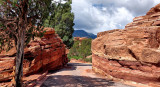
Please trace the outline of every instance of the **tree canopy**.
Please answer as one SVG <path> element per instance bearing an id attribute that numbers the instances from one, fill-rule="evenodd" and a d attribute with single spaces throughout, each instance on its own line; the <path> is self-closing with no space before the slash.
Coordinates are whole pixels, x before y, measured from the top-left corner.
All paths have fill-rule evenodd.
<path id="1" fill-rule="evenodd" d="M 51 0 L 0 0 L 0 29 L 1 33 L 0 40 L 0 46 L 2 51 L 4 44 L 5 46 L 8 41 L 8 46 L 12 46 L 13 45 L 9 44 L 11 41 L 12 40 L 14 39 L 16 43 L 19 34 L 18 31 L 19 30 L 21 30 L 19 26 L 21 26 L 26 27 L 25 31 L 25 35 L 26 35 L 25 39 L 26 45 L 34 36 L 38 36 L 42 35 L 43 28 L 42 26 L 47 16 L 48 18 L 50 8 Z M 4 43 L 5 41 L 6 43 Z"/>
<path id="2" fill-rule="evenodd" d="M 77 40 L 75 40 L 75 41 L 72 48 L 71 48 L 69 53 L 68 56 L 69 58 L 73 58 L 76 57 L 84 59 L 88 56 L 92 54 L 91 51 L 91 43 L 92 39 L 88 38 L 89 39 L 85 39 L 81 41 Z"/>
<path id="3" fill-rule="evenodd" d="M 56 9 L 55 10 L 53 13 L 52 11 L 49 17 L 48 15 L 48 19 L 45 20 L 45 24 L 44 25 L 48 27 L 52 27 L 55 28 L 56 33 L 59 35 L 68 48 L 71 48 L 74 42 L 73 39 L 72 35 L 74 31 L 73 27 L 74 25 L 73 21 L 74 19 L 74 15 L 71 11 L 71 6 L 72 0 L 66 0 L 66 3 L 62 4 L 61 3 L 57 4 L 58 3 L 53 3 L 52 7 Z"/>

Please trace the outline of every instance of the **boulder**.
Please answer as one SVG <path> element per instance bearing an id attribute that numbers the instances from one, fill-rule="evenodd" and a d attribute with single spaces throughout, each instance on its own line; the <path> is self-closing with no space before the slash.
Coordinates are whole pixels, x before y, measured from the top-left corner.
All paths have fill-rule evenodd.
<path id="1" fill-rule="evenodd" d="M 133 19 L 133 22 L 126 25 L 124 29 L 118 29 L 97 33 L 97 38 L 92 41 L 92 56 L 93 70 L 102 74 L 105 75 L 109 76 L 113 78 L 118 79 L 128 80 L 140 83 L 147 83 L 145 84 L 151 83 L 155 83 L 155 84 L 159 83 L 160 79 L 160 4 L 159 4 L 154 7 L 144 16 L 137 17 Z"/>
<path id="2" fill-rule="evenodd" d="M 64 66 L 68 61 L 66 53 L 65 46 L 63 43 L 63 42 L 57 34 L 55 34 L 55 31 L 51 28 L 45 28 L 46 32 L 42 38 L 39 38 L 37 37 L 28 44 L 24 50 L 25 54 L 23 65 L 23 70 L 24 76 L 29 75 L 40 72 L 44 72 L 50 70 L 55 70 L 59 68 Z M 13 75 L 13 69 L 15 57 L 16 51 L 15 47 L 8 52 L 3 51 L 0 55 L 0 81 L 3 81 L 12 79 Z"/>

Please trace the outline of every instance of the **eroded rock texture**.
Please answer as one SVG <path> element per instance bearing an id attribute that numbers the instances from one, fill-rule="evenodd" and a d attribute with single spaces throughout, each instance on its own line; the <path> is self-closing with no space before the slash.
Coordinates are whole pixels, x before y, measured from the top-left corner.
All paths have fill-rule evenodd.
<path id="1" fill-rule="evenodd" d="M 65 46 L 60 38 L 55 32 L 54 30 L 50 28 L 46 28 L 45 30 L 47 31 L 42 38 L 37 38 L 36 36 L 35 40 L 31 41 L 27 46 L 25 49 L 25 56 L 23 65 L 23 69 L 24 75 L 28 75 L 40 72 L 43 72 L 49 70 L 54 70 L 65 65 L 68 61 L 65 51 Z M 13 74 L 14 58 L 15 60 L 16 49 L 14 48 L 9 51 L 10 52 L 5 52 L 5 51 L 0 54 L 0 81 L 4 81 L 7 80 L 12 79 Z"/>
<path id="2" fill-rule="evenodd" d="M 102 32 L 98 33 L 97 37 L 96 39 L 92 41 L 92 46 L 93 70 L 97 72 L 117 78 L 123 79 L 125 80 L 129 80 L 142 83 L 160 83 L 160 4 L 158 4 L 158 5 L 154 7 L 144 16 L 137 17 L 133 19 L 133 22 L 126 25 L 124 29 L 119 29 Z"/>

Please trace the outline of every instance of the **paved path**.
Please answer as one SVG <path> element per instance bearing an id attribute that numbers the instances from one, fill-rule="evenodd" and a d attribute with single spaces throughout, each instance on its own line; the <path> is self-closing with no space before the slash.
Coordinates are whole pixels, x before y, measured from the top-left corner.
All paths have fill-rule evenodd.
<path id="1" fill-rule="evenodd" d="M 107 80 L 104 78 L 95 74 L 91 71 L 92 67 L 92 65 L 91 64 L 81 63 L 69 63 L 67 67 L 61 70 L 54 72 L 50 72 L 50 75 L 49 73 L 48 77 L 41 86 L 42 87 L 130 87 L 132 86 L 125 85 L 121 83 L 111 81 Z"/>

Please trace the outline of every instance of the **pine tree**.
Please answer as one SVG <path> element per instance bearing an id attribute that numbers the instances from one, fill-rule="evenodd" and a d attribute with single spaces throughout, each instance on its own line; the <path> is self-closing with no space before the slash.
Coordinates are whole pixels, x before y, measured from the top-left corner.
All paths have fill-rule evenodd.
<path id="1" fill-rule="evenodd" d="M 23 75 L 23 65 L 24 53 L 24 49 L 27 43 L 35 36 L 41 36 L 43 33 L 43 29 L 42 24 L 43 26 L 44 21 L 49 15 L 50 8 L 51 4 L 51 0 L 0 0 L 0 49 L 3 50 L 7 49 L 8 51 L 11 47 L 16 46 L 17 51 L 15 63 L 16 63 L 15 78 L 15 86 L 18 87 L 22 87 L 21 80 L 21 79 Z M 14 44 L 15 42 L 15 46 Z"/>
<path id="2" fill-rule="evenodd" d="M 47 18 L 49 19 L 45 20 L 45 25 L 43 26 L 51 27 L 55 28 L 56 33 L 60 36 L 64 43 L 68 48 L 72 47 L 73 43 L 74 43 L 72 35 L 74 31 L 73 27 L 74 25 L 73 21 L 74 19 L 74 15 L 71 11 L 71 6 L 72 0 L 66 0 L 67 2 L 63 4 L 59 3 L 60 4 L 54 3 L 53 3 L 52 7 L 55 8 L 55 11 L 51 13 L 51 15 Z M 49 21 L 50 20 L 52 21 Z"/>

